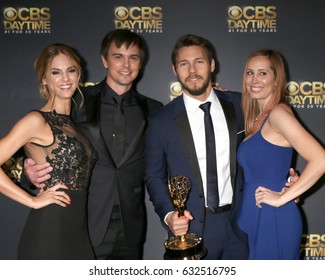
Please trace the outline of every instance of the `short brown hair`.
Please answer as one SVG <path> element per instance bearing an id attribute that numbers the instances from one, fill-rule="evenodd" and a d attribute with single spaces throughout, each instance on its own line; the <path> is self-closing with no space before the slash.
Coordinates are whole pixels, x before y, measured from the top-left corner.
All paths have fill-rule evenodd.
<path id="1" fill-rule="evenodd" d="M 137 34 L 127 29 L 117 29 L 112 31 L 111 31 L 106 34 L 102 41 L 101 48 L 101 55 L 105 58 L 107 57 L 109 49 L 110 48 L 112 43 L 115 43 L 116 47 L 119 48 L 123 45 L 125 45 L 127 49 L 131 46 L 136 46 L 139 48 L 140 52 L 140 59 L 142 63 L 145 57 L 145 49 L 146 49 L 144 40 Z"/>

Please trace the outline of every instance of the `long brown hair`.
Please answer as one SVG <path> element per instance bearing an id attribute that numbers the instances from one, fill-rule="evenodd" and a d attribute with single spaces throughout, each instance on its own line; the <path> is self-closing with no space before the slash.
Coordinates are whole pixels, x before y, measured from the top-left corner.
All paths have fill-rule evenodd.
<path id="1" fill-rule="evenodd" d="M 248 58 L 245 66 L 243 75 L 242 92 L 242 107 L 244 115 L 245 123 L 245 129 L 246 135 L 250 135 L 255 133 L 259 128 L 261 124 L 270 111 L 276 106 L 281 103 L 286 103 L 285 97 L 286 79 L 286 74 L 283 60 L 281 56 L 277 51 L 269 49 L 262 49 L 254 52 L 250 54 Z M 246 70 L 247 66 L 251 59 L 258 56 L 263 56 L 268 58 L 270 62 L 270 67 L 274 74 L 276 87 L 275 88 L 275 93 L 263 112 L 260 112 L 258 105 L 256 100 L 252 99 L 246 89 L 245 82 L 246 84 Z"/>

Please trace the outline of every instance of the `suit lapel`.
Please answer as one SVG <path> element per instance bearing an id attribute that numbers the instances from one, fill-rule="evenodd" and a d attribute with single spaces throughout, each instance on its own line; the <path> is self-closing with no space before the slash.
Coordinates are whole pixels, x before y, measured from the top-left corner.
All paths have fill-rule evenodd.
<path id="1" fill-rule="evenodd" d="M 230 167 L 232 186 L 234 187 L 235 185 L 236 171 L 236 161 L 237 139 L 237 127 L 236 114 L 235 109 L 232 103 L 225 100 L 221 98 L 219 98 L 219 100 L 223 109 L 227 123 L 229 135 L 230 145 L 229 150 L 230 148 Z"/>
<path id="2" fill-rule="evenodd" d="M 144 121 L 141 126 L 137 133 L 133 139 L 130 145 L 127 150 L 124 154 L 123 158 L 122 159 L 118 165 L 119 166 L 123 165 L 130 157 L 135 150 L 137 149 L 138 145 L 141 140 L 143 136 L 146 125 L 146 122 Z"/>
<path id="3" fill-rule="evenodd" d="M 185 155 L 187 159 L 195 177 L 197 182 L 203 192 L 203 187 L 201 175 L 197 158 L 195 148 L 194 142 L 184 103 L 182 97 L 179 97 L 175 104 L 176 112 L 176 116 L 174 119 L 175 123 L 181 143 L 184 148 Z M 237 124 L 236 113 L 235 108 L 232 102 L 228 101 L 221 97 L 217 95 L 224 112 L 228 128 L 229 137 L 230 145 L 230 166 L 231 180 L 233 188 L 235 187 L 236 173 L 236 169 L 237 137 Z"/>
<path id="4" fill-rule="evenodd" d="M 89 131 L 93 138 L 98 148 L 99 152 L 103 152 L 108 156 L 102 158 L 107 159 L 110 164 L 115 164 L 110 152 L 102 135 L 100 128 L 100 123 L 101 101 L 101 95 L 99 92 L 98 94 L 90 96 L 89 95 L 86 102 L 85 102 L 87 121 L 89 125 L 88 124 Z"/>
<path id="5" fill-rule="evenodd" d="M 184 148 L 185 156 L 187 160 L 196 179 L 197 184 L 200 188 L 200 189 L 203 193 L 203 185 L 199 166 L 196 153 L 194 142 L 189 122 L 183 101 L 183 97 L 179 97 L 180 101 L 180 102 L 179 106 L 183 106 L 183 110 L 174 118 L 175 123 L 181 143 Z"/>

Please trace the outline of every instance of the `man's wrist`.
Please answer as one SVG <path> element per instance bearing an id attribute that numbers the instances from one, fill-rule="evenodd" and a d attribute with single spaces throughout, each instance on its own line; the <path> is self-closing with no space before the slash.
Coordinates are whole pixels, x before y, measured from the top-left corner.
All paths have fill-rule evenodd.
<path id="1" fill-rule="evenodd" d="M 164 221 L 167 226 L 168 226 L 167 219 L 169 215 L 173 213 L 173 211 L 168 212 L 165 216 Z"/>

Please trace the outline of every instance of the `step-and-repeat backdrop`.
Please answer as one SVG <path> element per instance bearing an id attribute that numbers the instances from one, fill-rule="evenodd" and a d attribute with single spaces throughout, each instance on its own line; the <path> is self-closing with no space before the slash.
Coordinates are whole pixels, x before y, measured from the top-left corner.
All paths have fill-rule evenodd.
<path id="1" fill-rule="evenodd" d="M 104 78 L 105 72 L 100 59 L 100 46 L 103 36 L 112 29 L 125 28 L 140 34 L 146 39 L 150 54 L 141 79 L 137 86 L 139 92 L 159 100 L 166 104 L 174 97 L 180 94 L 180 88 L 172 72 L 170 54 L 176 39 L 181 35 L 189 33 L 197 34 L 207 38 L 213 43 L 217 51 L 218 65 L 216 80 L 222 87 L 241 92 L 241 83 L 244 64 L 249 53 L 260 48 L 274 48 L 282 53 L 287 63 L 289 77 L 287 88 L 287 98 L 298 117 L 305 127 L 324 145 L 325 139 L 324 113 L 325 109 L 325 83 L 324 56 L 325 44 L 324 31 L 325 27 L 324 4 L 322 0 L 297 1 L 293 0 L 168 0 L 109 1 L 105 0 L 55 0 L 32 0 L 28 1 L 2 0 L 0 7 L 0 137 L 4 136 L 15 122 L 32 109 L 41 107 L 42 102 L 39 96 L 33 63 L 40 51 L 49 44 L 59 42 L 70 44 L 78 50 L 86 62 L 86 82 L 95 83 Z M 324 175 L 313 189 L 301 198 L 300 206 L 304 222 L 304 231 L 301 242 L 301 251 L 303 259 L 325 259 L 325 187 Z M 0 259 L 15 259 L 18 241 L 29 209 L 14 202 L 0 195 Z M 164 250 L 163 245 L 166 235 L 150 202 L 146 196 L 148 223 L 147 239 L 144 250 L 144 259 L 162 259 Z M 19 183 L 22 171 L 21 160 L 23 155 L 18 153 L 2 166 L 13 180 Z M 296 170 L 301 171 L 305 165 L 305 161 L 297 155 L 293 163 Z"/>

